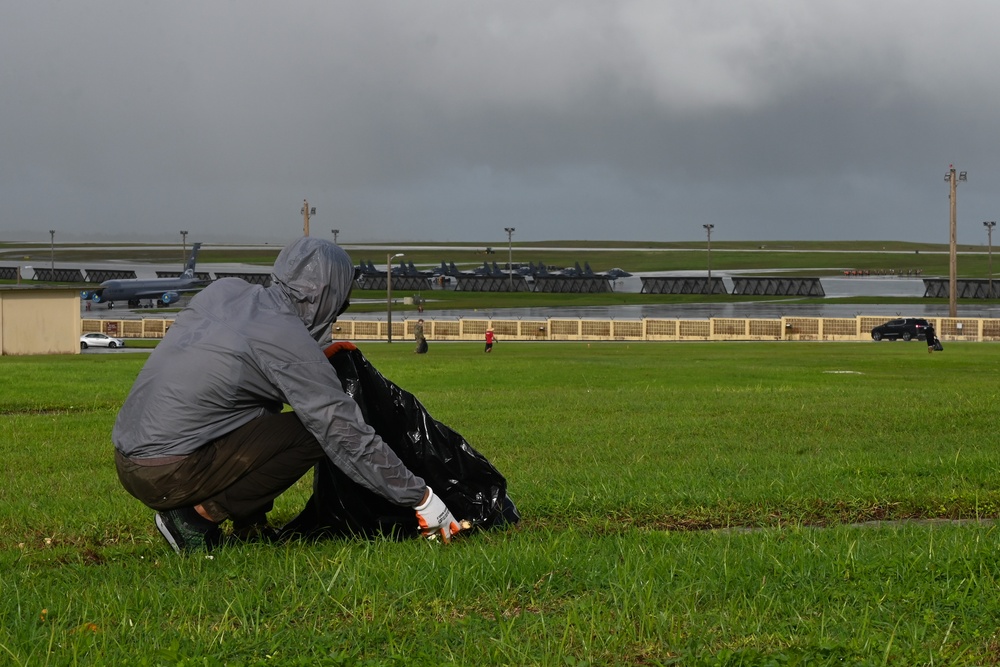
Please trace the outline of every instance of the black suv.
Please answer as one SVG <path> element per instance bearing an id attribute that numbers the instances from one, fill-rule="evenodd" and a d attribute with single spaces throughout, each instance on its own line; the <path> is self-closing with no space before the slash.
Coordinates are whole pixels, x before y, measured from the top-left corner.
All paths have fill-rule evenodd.
<path id="1" fill-rule="evenodd" d="M 871 331 L 872 340 L 879 341 L 883 338 L 893 340 L 899 338 L 905 341 L 909 341 L 914 338 L 922 340 L 925 339 L 925 334 L 929 324 L 927 320 L 922 318 L 897 318 L 875 327 Z"/>

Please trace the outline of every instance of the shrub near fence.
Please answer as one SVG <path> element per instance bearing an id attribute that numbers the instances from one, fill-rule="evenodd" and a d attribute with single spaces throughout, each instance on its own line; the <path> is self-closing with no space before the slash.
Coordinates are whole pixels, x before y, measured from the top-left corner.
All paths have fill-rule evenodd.
<path id="1" fill-rule="evenodd" d="M 521 320 L 487 319 L 427 319 L 424 324 L 425 334 L 430 340 L 451 341 L 482 341 L 488 327 L 492 326 L 498 339 L 512 341 L 602 341 L 681 341 L 685 340 L 754 341 L 870 341 L 870 329 L 890 319 L 883 316 L 859 316 L 854 318 L 827 318 L 787 317 L 779 319 L 712 318 L 705 320 L 644 319 L 638 320 L 543 319 Z M 1000 319 L 942 318 L 928 318 L 943 341 L 1000 342 Z M 82 333 L 99 332 L 123 338 L 161 338 L 172 323 L 170 319 L 145 318 L 136 320 L 82 319 Z M 333 338 L 346 340 L 386 340 L 387 322 L 356 319 L 339 321 L 333 326 Z M 393 339 L 412 341 L 416 318 L 408 317 L 393 322 Z"/>

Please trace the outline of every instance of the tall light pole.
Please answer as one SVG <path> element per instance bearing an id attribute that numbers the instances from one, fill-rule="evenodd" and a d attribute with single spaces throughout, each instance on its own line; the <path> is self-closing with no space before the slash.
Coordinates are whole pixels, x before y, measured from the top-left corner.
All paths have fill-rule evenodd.
<path id="1" fill-rule="evenodd" d="M 399 257 L 403 257 L 405 253 L 398 253 L 394 255 L 387 254 L 387 263 L 386 261 L 387 270 L 387 342 L 392 344 L 392 298 L 391 294 L 392 272 L 392 260 Z"/>
<path id="2" fill-rule="evenodd" d="M 53 274 L 53 280 L 54 278 L 54 240 L 55 230 L 49 230 L 50 236 L 50 269 Z"/>
<path id="3" fill-rule="evenodd" d="M 993 287 L 992 253 L 992 231 L 996 224 L 996 221 L 984 221 L 983 224 L 987 231 L 988 235 L 989 270 L 989 298 L 994 298 Z"/>
<path id="4" fill-rule="evenodd" d="M 714 228 L 714 224 L 702 224 L 707 233 L 707 259 L 708 275 L 710 294 L 711 292 L 711 235 Z"/>
<path id="5" fill-rule="evenodd" d="M 334 243 L 337 244 L 337 240 L 340 230 L 338 229 L 332 229 L 331 231 L 333 235 L 334 239 Z"/>
<path id="6" fill-rule="evenodd" d="M 962 181 L 967 181 L 967 172 L 963 171 L 956 173 L 955 165 L 950 165 L 949 169 L 944 178 L 950 185 L 950 230 L 949 253 L 949 316 L 953 318 L 957 317 L 957 182 Z"/>
<path id="7" fill-rule="evenodd" d="M 316 215 L 316 207 L 310 208 L 307 201 L 304 198 L 302 207 L 300 212 L 303 216 L 303 224 L 304 236 L 309 236 L 310 215 Z"/>
<path id="8" fill-rule="evenodd" d="M 185 230 L 181 230 L 180 234 L 182 237 L 182 271 L 186 263 L 186 237 L 189 231 Z"/>
<path id="9" fill-rule="evenodd" d="M 517 230 L 513 227 L 505 227 L 505 231 L 508 236 L 508 259 L 509 281 L 509 291 L 513 291 L 513 277 L 512 254 L 512 234 Z"/>

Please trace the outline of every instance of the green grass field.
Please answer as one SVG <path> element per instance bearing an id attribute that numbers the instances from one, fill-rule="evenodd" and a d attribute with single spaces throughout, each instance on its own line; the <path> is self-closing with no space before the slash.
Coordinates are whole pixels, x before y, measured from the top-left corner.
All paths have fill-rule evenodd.
<path id="1" fill-rule="evenodd" d="M 501 343 L 487 356 L 479 345 L 432 343 L 430 355 L 414 356 L 410 344 L 368 344 L 361 348 L 383 373 L 418 396 L 435 417 L 457 429 L 504 472 L 524 520 L 515 530 L 469 535 L 450 544 L 351 540 L 228 548 L 207 556 L 179 558 L 161 541 L 149 511 L 118 487 L 108 437 L 116 412 L 146 355 L 138 353 L 0 359 L 0 461 L 0 665 L 979 665 L 1000 663 L 1000 533 L 1000 456 L 997 433 L 999 345 L 950 343 L 944 353 L 929 355 L 921 343 L 729 343 L 559 344 Z M 310 494 L 307 479 L 279 499 L 272 519 L 291 519 Z"/>

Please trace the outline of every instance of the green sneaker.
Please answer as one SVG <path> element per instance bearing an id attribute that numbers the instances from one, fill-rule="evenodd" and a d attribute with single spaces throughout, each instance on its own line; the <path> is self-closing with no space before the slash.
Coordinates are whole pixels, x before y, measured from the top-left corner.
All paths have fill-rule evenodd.
<path id="1" fill-rule="evenodd" d="M 222 532 L 218 526 L 200 517 L 190 517 L 191 509 L 178 509 L 159 512 L 155 515 L 154 523 L 160 532 L 175 552 L 181 555 L 200 550 L 210 551 L 222 543 Z"/>

